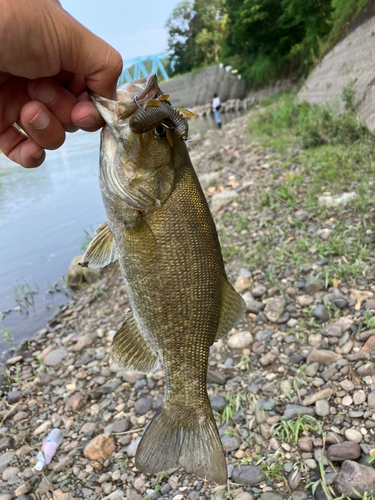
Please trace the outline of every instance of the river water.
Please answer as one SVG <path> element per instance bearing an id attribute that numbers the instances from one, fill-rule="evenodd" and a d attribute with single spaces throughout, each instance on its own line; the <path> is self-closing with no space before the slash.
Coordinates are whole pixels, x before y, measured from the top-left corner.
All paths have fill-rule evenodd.
<path id="1" fill-rule="evenodd" d="M 0 325 L 0 353 L 10 346 L 1 330 L 4 326 L 12 335 L 16 344 L 30 337 L 47 323 L 64 303 L 70 300 L 60 278 L 66 273 L 73 257 L 82 253 L 81 246 L 85 238 L 84 230 L 91 232 L 106 219 L 98 184 L 99 132 L 89 133 L 81 131 L 68 135 L 65 143 L 59 150 L 47 152 L 47 159 L 40 168 L 27 170 L 16 165 L 0 154 L 0 312 L 6 313 Z M 190 121 L 190 136 L 215 127 L 214 120 L 210 117 Z M 230 113 L 222 115 L 223 124 L 241 114 Z"/>

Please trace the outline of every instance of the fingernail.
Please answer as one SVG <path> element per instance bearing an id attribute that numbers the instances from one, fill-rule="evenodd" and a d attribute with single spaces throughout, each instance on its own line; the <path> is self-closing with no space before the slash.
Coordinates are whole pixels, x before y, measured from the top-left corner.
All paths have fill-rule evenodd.
<path id="1" fill-rule="evenodd" d="M 33 119 L 29 121 L 29 124 L 36 130 L 42 130 L 46 128 L 49 124 L 50 122 L 50 118 L 48 114 L 44 109 L 40 109 L 38 113 L 35 115 Z"/>
<path id="2" fill-rule="evenodd" d="M 45 104 L 47 104 L 54 100 L 56 96 L 57 92 L 55 87 L 49 82 L 45 81 L 38 85 L 33 94 L 33 98 Z"/>
<path id="3" fill-rule="evenodd" d="M 94 127 L 98 125 L 96 120 L 95 119 L 92 115 L 88 115 L 88 116 L 75 123 L 75 125 L 79 126 L 81 128 L 90 128 Z"/>
<path id="4" fill-rule="evenodd" d="M 32 156 L 34 159 L 38 160 L 42 158 L 44 154 L 44 150 L 43 149 L 41 150 L 37 153 Z"/>

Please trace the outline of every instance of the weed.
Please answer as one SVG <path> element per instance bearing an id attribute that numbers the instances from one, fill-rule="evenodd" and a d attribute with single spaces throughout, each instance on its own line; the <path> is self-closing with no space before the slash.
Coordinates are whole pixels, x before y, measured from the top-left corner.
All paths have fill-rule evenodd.
<path id="1" fill-rule="evenodd" d="M 90 227 L 89 231 L 85 230 L 83 231 L 84 233 L 84 235 L 80 243 L 80 249 L 83 253 L 85 251 L 93 239 L 94 235 L 94 230 L 91 224 Z"/>
<path id="2" fill-rule="evenodd" d="M 246 371 L 247 374 L 250 373 L 251 365 L 251 361 L 249 356 L 245 355 L 243 355 L 240 360 L 240 361 L 235 367 L 236 369 L 240 368 L 241 370 Z"/>
<path id="3" fill-rule="evenodd" d="M 300 413 L 295 421 L 289 420 L 282 420 L 278 423 L 272 426 L 271 431 L 272 435 L 278 438 L 283 442 L 287 442 L 294 441 L 295 444 L 297 444 L 299 436 L 303 434 L 307 435 L 309 431 L 316 432 L 320 432 L 323 424 L 311 416 L 305 415 L 301 416 Z"/>
<path id="4" fill-rule="evenodd" d="M 227 394 L 227 405 L 224 409 L 222 414 L 222 418 L 223 422 L 227 423 L 232 420 L 233 420 L 236 414 L 241 407 L 243 402 L 246 401 L 246 397 L 239 393 Z"/>
<path id="5" fill-rule="evenodd" d="M 35 285 L 36 290 L 32 290 L 29 284 L 24 279 L 24 283 L 20 283 L 17 279 L 13 286 L 14 296 L 15 300 L 19 307 L 21 312 L 27 312 L 30 307 L 34 308 L 34 295 L 38 293 L 39 287 Z"/>
<path id="6" fill-rule="evenodd" d="M 95 298 L 99 296 L 103 296 L 107 294 L 105 293 L 104 289 L 102 287 L 101 281 L 102 280 L 98 279 L 95 284 L 94 289 L 92 293 L 92 298 Z"/>
<path id="7" fill-rule="evenodd" d="M 13 335 L 9 329 L 8 329 L 3 325 L 1 325 L 1 328 L 2 336 L 5 342 L 10 345 L 11 349 L 14 350 L 17 348 Z"/>

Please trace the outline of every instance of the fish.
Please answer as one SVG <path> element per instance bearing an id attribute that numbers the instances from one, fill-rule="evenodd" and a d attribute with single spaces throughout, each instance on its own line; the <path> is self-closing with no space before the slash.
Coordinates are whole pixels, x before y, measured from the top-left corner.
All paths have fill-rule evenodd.
<path id="1" fill-rule="evenodd" d="M 222 484 L 227 482 L 227 468 L 223 449 L 206 389 L 206 379 L 210 346 L 229 332 L 241 319 L 245 311 L 245 303 L 229 282 L 225 270 L 217 232 L 204 194 L 190 159 L 186 143 L 188 127 L 184 112 L 180 112 L 173 107 L 160 89 L 155 74 L 147 78 L 118 87 L 118 100 L 114 101 L 91 93 L 92 100 L 105 122 L 101 135 L 99 171 L 99 183 L 108 221 L 100 225 L 82 258 L 81 265 L 98 269 L 118 259 L 131 307 L 123 324 L 114 337 L 111 348 L 111 356 L 117 364 L 131 370 L 146 373 L 154 369 L 160 360 L 165 373 L 165 397 L 145 431 L 136 452 L 135 465 L 142 472 L 153 474 L 179 466 L 199 477 Z M 159 105 L 146 105 L 150 101 L 161 101 Z"/>

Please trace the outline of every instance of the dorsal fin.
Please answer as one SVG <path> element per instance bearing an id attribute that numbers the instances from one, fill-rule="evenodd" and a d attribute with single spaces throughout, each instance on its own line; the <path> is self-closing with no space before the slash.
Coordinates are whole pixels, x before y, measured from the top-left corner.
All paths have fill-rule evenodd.
<path id="1" fill-rule="evenodd" d="M 217 341 L 229 332 L 242 318 L 246 310 L 246 304 L 242 298 L 235 290 L 231 284 L 227 281 L 226 277 L 223 277 L 222 284 L 223 295 L 221 311 L 217 333 L 215 339 Z"/>
<path id="2" fill-rule="evenodd" d="M 103 222 L 97 229 L 94 234 L 94 237 L 82 257 L 80 264 L 83 267 L 88 267 L 94 269 L 104 267 L 118 259 L 117 258 L 114 238 L 107 222 Z"/>

